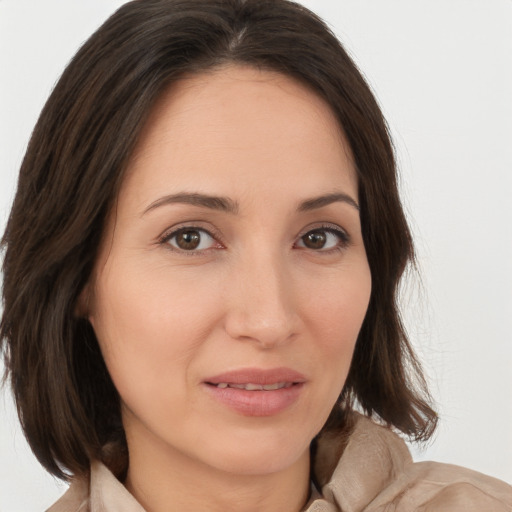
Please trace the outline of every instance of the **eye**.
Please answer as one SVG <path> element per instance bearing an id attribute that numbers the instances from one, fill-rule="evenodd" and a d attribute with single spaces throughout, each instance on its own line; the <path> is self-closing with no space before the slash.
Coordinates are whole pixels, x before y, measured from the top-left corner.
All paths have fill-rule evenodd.
<path id="1" fill-rule="evenodd" d="M 169 244 L 174 249 L 191 252 L 194 251 L 199 251 L 209 249 L 215 245 L 215 240 L 206 230 L 193 227 L 185 227 L 171 233 L 164 238 L 163 242 Z"/>
<path id="2" fill-rule="evenodd" d="M 316 251 L 328 251 L 332 249 L 341 248 L 345 247 L 349 241 L 348 235 L 343 231 L 339 229 L 331 227 L 325 227 L 323 228 L 319 228 L 309 231 L 300 237 L 297 243 L 298 247 L 310 249 Z"/>

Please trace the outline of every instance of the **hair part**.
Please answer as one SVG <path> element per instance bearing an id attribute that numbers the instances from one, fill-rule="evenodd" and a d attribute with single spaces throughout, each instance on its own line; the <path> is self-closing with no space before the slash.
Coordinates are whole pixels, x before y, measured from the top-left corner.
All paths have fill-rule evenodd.
<path id="1" fill-rule="evenodd" d="M 61 478 L 88 471 L 91 459 L 100 459 L 120 475 L 127 467 L 126 441 L 121 421 L 120 400 L 106 368 L 92 326 L 76 314 L 77 301 L 92 272 L 108 216 L 113 207 L 130 158 L 149 113 L 161 94 L 184 76 L 208 72 L 226 65 L 247 65 L 284 74 L 308 86 L 329 104 L 340 124 L 353 153 L 358 176 L 362 231 L 372 277 L 372 291 L 369 306 L 356 346 L 348 378 L 324 431 L 342 430 L 355 406 L 415 439 L 424 441 L 433 433 L 437 418 L 418 362 L 406 336 L 397 307 L 398 284 L 406 266 L 414 260 L 413 244 L 398 195 L 394 153 L 384 118 L 366 82 L 335 36 L 317 16 L 298 4 L 284 0 L 135 0 L 124 5 L 91 36 L 66 68 L 43 109 L 33 133 L 20 170 L 18 188 L 2 242 L 5 251 L 3 297 L 4 311 L 0 326 L 7 375 L 10 380 L 23 430 L 38 460 L 51 473 Z"/>

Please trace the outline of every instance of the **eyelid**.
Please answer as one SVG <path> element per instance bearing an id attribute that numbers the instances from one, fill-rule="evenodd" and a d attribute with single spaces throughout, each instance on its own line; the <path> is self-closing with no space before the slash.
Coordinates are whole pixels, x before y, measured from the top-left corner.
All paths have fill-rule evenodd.
<path id="1" fill-rule="evenodd" d="M 297 236 L 299 238 L 312 231 L 318 230 L 322 230 L 333 231 L 338 232 L 348 238 L 349 236 L 346 230 L 339 225 L 334 223 L 328 222 L 320 222 L 318 223 L 314 223 L 310 224 L 303 228 Z"/>
<path id="2" fill-rule="evenodd" d="M 335 248 L 323 250 L 322 249 L 316 250 L 310 249 L 311 251 L 320 253 L 322 252 L 327 253 L 333 250 L 337 250 L 342 249 L 348 246 L 352 241 L 350 236 L 348 232 L 343 228 L 336 224 L 325 222 L 318 225 L 310 225 L 299 233 L 296 240 L 301 240 L 305 235 L 311 232 L 318 231 L 326 231 L 334 234 L 339 237 L 340 241 L 340 245 L 335 247 Z M 307 247 L 304 249 L 308 249 Z"/>
<path id="3" fill-rule="evenodd" d="M 197 256 L 203 254 L 212 248 L 197 250 L 189 250 L 191 251 L 184 250 L 171 246 L 168 242 L 175 236 L 185 230 L 192 230 L 201 231 L 205 233 L 221 246 L 225 247 L 223 240 L 223 238 L 218 230 L 210 226 L 206 228 L 203 221 L 188 221 L 173 226 L 167 229 L 158 237 L 157 242 L 159 244 L 167 246 L 168 250 L 189 256 Z M 214 249 L 218 249 L 220 247 L 213 247 Z"/>

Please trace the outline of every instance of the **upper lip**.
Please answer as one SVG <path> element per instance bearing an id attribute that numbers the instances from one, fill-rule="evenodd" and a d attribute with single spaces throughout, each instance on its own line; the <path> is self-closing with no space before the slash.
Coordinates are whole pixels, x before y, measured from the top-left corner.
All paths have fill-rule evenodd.
<path id="1" fill-rule="evenodd" d="M 268 385 L 278 383 L 302 383 L 306 381 L 305 375 L 292 369 L 284 367 L 267 369 L 255 368 L 244 368 L 230 371 L 207 378 L 203 381 L 210 384 L 230 383 L 228 384 L 249 384 Z"/>

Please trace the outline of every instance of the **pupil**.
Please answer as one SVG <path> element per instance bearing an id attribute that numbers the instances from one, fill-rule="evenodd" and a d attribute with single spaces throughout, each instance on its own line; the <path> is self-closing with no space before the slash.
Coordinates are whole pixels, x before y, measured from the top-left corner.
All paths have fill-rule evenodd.
<path id="1" fill-rule="evenodd" d="M 321 249 L 325 245 L 326 241 L 326 237 L 325 233 L 318 231 L 312 232 L 307 234 L 304 242 L 307 247 L 314 249 Z"/>
<path id="2" fill-rule="evenodd" d="M 194 249 L 198 247 L 200 243 L 200 236 L 198 232 L 192 230 L 188 230 L 180 233 L 177 237 L 177 243 L 180 248 L 186 250 L 190 250 Z"/>

